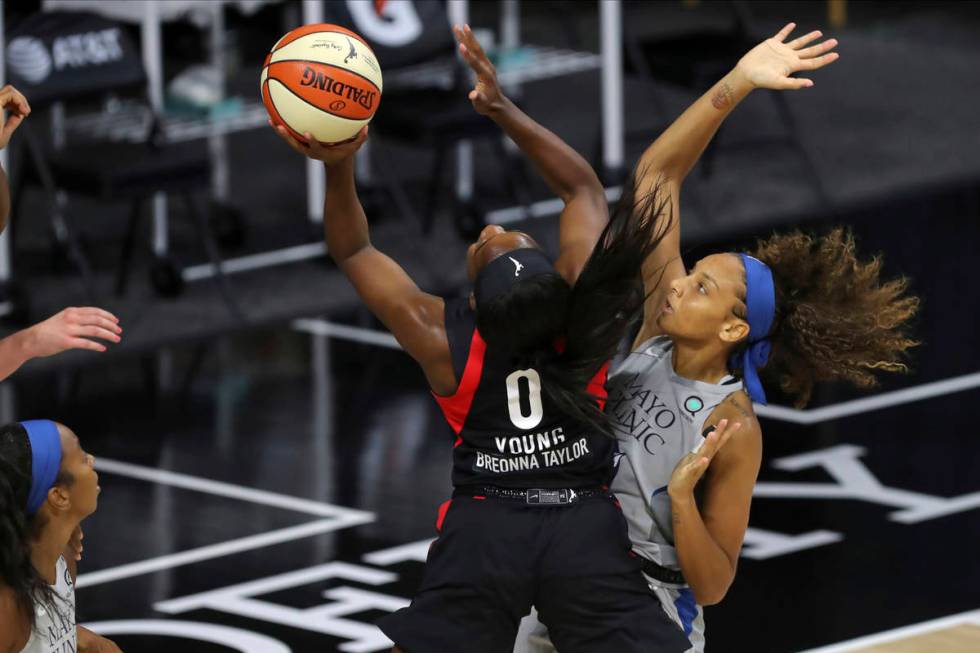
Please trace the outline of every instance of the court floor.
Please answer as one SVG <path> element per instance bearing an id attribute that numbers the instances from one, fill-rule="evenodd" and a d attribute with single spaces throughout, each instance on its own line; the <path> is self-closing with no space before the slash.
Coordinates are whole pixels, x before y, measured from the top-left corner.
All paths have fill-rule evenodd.
<path id="1" fill-rule="evenodd" d="M 87 448 L 97 455 L 102 488 L 99 511 L 86 522 L 86 548 L 78 582 L 79 620 L 116 639 L 126 651 L 270 651 L 384 652 L 391 645 L 371 623 L 381 615 L 406 605 L 419 581 L 439 504 L 449 495 L 450 437 L 412 362 L 383 331 L 338 321 L 300 320 L 290 327 L 219 339 L 186 392 L 150 401 L 123 369 L 98 383 L 86 382 L 60 410 L 59 418 L 76 428 Z M 715 651 L 974 651 L 980 631 L 977 554 L 980 537 L 980 493 L 970 416 L 980 393 L 980 372 L 888 389 L 870 398 L 844 396 L 803 412 L 773 406 L 762 413 L 766 452 L 737 579 L 725 602 L 707 610 L 709 645 Z M 165 354 L 178 369 L 191 353 L 174 347 Z M 113 400 L 88 401 L 90 392 Z"/>
<path id="2" fill-rule="evenodd" d="M 407 603 L 420 581 L 438 507 L 450 494 L 451 435 L 416 366 L 369 316 L 350 310 L 170 345 L 141 355 L 107 355 L 73 372 L 26 367 L 0 395 L 0 408 L 19 419 L 51 417 L 72 426 L 98 461 L 102 490 L 99 509 L 85 524 L 85 550 L 78 581 L 78 620 L 111 636 L 129 653 L 181 650 L 185 653 L 230 651 L 371 653 L 391 646 L 372 622 Z M 850 217 L 863 252 L 884 251 L 887 274 L 909 274 L 914 292 L 924 298 L 912 373 L 865 394 L 830 385 L 819 389 L 810 408 L 796 411 L 773 390 L 769 407 L 759 410 L 764 436 L 764 459 L 736 579 L 724 602 L 705 610 L 709 651 L 729 652 L 976 651 L 980 595 L 980 483 L 974 414 L 980 398 L 980 349 L 970 317 L 980 308 L 967 280 L 980 240 L 980 224 L 955 206 L 923 205 L 923 220 L 890 220 L 878 210 Z M 739 242 L 706 243 L 687 256 L 737 247 Z M 545 220 L 530 229 L 550 229 Z"/>

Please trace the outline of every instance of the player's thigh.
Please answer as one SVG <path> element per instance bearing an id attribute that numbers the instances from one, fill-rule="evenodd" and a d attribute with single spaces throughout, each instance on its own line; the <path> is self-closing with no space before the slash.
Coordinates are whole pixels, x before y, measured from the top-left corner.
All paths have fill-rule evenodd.
<path id="1" fill-rule="evenodd" d="M 637 573 L 598 576 L 550 578 L 541 583 L 536 594 L 535 605 L 555 647 L 562 653 L 682 653 L 690 649 L 690 642 L 676 623 L 667 616 L 658 600 L 650 591 L 641 575 Z"/>

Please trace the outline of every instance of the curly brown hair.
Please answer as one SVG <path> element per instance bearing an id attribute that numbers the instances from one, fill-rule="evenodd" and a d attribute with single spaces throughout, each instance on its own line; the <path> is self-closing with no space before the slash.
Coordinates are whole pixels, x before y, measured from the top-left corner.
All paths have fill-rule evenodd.
<path id="1" fill-rule="evenodd" d="M 909 323 L 919 308 L 919 298 L 907 294 L 908 282 L 904 277 L 885 281 L 880 280 L 882 261 L 878 256 L 866 261 L 858 260 L 853 234 L 848 229 L 836 228 L 826 236 L 816 237 L 798 231 L 775 235 L 759 242 L 753 255 L 771 268 L 774 277 L 776 293 L 776 313 L 771 334 L 773 347 L 766 375 L 776 379 L 783 391 L 795 398 L 795 405 L 800 408 L 808 404 L 815 381 L 845 380 L 861 388 L 872 388 L 878 383 L 876 372 L 907 372 L 906 351 L 920 343 L 909 337 Z"/>

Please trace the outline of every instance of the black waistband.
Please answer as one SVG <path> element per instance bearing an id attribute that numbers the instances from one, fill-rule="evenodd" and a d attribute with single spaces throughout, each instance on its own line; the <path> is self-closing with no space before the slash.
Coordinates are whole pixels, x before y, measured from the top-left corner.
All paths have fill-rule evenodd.
<path id="1" fill-rule="evenodd" d="M 508 488 L 497 486 L 469 486 L 458 488 L 454 492 L 454 496 L 489 497 L 520 501 L 530 505 L 557 505 L 570 504 L 582 499 L 600 496 L 611 496 L 608 488 L 600 487 L 578 488 Z"/>
<path id="2" fill-rule="evenodd" d="M 666 568 L 655 562 L 641 556 L 642 571 L 648 576 L 661 582 L 672 584 L 683 585 L 687 584 L 682 572 L 678 570 Z"/>

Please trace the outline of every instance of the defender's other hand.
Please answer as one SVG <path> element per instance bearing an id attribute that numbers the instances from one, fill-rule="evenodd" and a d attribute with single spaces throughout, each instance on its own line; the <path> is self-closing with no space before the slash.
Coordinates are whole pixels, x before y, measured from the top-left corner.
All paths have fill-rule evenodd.
<path id="1" fill-rule="evenodd" d="M 794 73 L 819 69 L 832 63 L 839 58 L 839 54 L 831 51 L 838 45 L 838 41 L 832 38 L 808 47 L 809 44 L 822 37 L 821 31 L 813 31 L 787 43 L 785 40 L 796 27 L 796 23 L 789 23 L 776 34 L 762 42 L 742 57 L 735 69 L 754 87 L 780 90 L 799 89 L 814 86 L 811 79 L 791 77 Z"/>
<path id="2" fill-rule="evenodd" d="M 740 423 L 731 424 L 724 418 L 707 437 L 698 451 L 687 454 L 675 467 L 668 485 L 668 494 L 674 500 L 683 499 L 693 497 L 694 488 L 705 472 L 716 454 L 729 440 L 732 434 L 740 428 Z"/>

